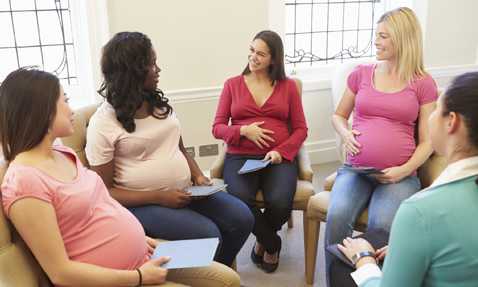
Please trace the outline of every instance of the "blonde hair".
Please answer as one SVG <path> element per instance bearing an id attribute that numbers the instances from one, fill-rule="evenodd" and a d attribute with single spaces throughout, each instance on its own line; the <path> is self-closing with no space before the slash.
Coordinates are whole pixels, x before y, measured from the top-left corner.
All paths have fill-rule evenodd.
<path id="1" fill-rule="evenodd" d="M 405 7 L 401 7 L 396 9 L 389 11 L 382 15 L 378 21 L 378 23 L 384 23 L 387 28 L 394 46 L 395 52 L 397 56 L 397 71 L 401 80 L 409 82 L 427 75 L 424 68 L 423 57 L 422 31 L 418 19 L 415 14 L 410 8 Z"/>

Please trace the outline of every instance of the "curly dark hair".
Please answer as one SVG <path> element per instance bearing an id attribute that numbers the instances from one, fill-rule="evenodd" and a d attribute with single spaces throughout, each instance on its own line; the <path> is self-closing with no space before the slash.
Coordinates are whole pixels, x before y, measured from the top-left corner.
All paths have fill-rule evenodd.
<path id="1" fill-rule="evenodd" d="M 120 122 L 125 130 L 130 133 L 135 131 L 135 125 L 134 118 L 136 111 L 140 108 L 144 101 L 149 102 L 149 114 L 159 119 L 163 119 L 172 113 L 173 109 L 168 103 L 168 100 L 160 89 L 153 91 L 146 90 L 144 86 L 145 80 L 152 61 L 152 44 L 150 39 L 145 35 L 139 32 L 119 32 L 103 47 L 101 62 L 101 68 L 104 80 L 97 92 L 106 99 L 108 103 L 112 105 L 115 110 L 117 120 Z"/>

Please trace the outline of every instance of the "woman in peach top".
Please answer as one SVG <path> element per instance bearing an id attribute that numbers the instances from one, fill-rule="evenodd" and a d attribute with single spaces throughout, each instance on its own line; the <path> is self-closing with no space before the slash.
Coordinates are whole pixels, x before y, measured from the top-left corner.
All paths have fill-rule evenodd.
<path id="1" fill-rule="evenodd" d="M 167 99 L 157 87 L 160 69 L 156 63 L 156 54 L 149 38 L 140 32 L 122 32 L 115 35 L 104 47 L 101 64 L 104 81 L 99 92 L 105 97 L 105 101 L 91 118 L 87 134 L 86 155 L 92 169 L 98 172 L 108 187 L 112 196 L 125 206 L 139 219 L 149 236 L 170 240 L 218 237 L 221 241 L 215 260 L 230 266 L 252 230 L 254 219 L 248 207 L 238 199 L 224 192 L 219 192 L 201 199 L 193 200 L 185 190 L 189 185 L 211 185 L 209 178 L 205 177 L 195 161 L 185 150 L 182 140 L 180 123 Z"/>

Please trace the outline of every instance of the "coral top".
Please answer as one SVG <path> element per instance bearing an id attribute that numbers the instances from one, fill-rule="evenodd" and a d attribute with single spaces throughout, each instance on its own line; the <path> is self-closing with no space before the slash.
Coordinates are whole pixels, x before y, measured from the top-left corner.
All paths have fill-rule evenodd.
<path id="1" fill-rule="evenodd" d="M 101 178 L 94 172 L 84 167 L 73 151 L 66 147 L 58 146 L 54 149 L 76 160 L 77 176 L 72 182 L 64 182 L 53 178 L 37 168 L 14 163 L 10 164 L 1 187 L 3 207 L 7 216 L 9 216 L 10 207 L 18 200 L 25 198 L 35 198 L 51 204 L 55 211 L 60 232 L 68 255 L 71 260 L 98 265 L 103 267 L 127 270 L 135 269 L 143 264 L 148 258 L 148 251 L 143 228 L 136 218 L 126 209 L 110 196 L 108 191 Z"/>

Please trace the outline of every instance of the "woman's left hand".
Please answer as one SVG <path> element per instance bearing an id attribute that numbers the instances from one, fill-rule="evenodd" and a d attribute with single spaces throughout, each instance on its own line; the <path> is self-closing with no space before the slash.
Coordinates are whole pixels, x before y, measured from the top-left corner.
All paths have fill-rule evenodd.
<path id="1" fill-rule="evenodd" d="M 338 248 L 351 262 L 353 256 L 358 253 L 368 251 L 375 253 L 375 251 L 371 244 L 369 242 L 362 238 L 357 238 L 355 239 L 348 237 L 343 240 L 343 241 L 342 245 L 338 243 Z"/>
<path id="2" fill-rule="evenodd" d="M 156 240 L 150 237 L 146 236 L 146 241 L 148 248 L 148 254 L 151 256 L 153 253 L 155 248 L 157 247 L 158 243 Z"/>
<path id="3" fill-rule="evenodd" d="M 402 166 L 395 166 L 397 167 L 392 167 L 382 170 L 383 174 L 379 174 L 375 175 L 375 177 L 380 183 L 385 184 L 391 184 L 396 183 L 400 181 L 404 178 L 411 174 L 411 171 L 406 168 Z"/>
<path id="4" fill-rule="evenodd" d="M 280 164 L 282 161 L 282 157 L 280 153 L 276 151 L 269 151 L 265 156 L 263 160 L 266 161 L 270 159 L 272 164 Z"/>
<path id="5" fill-rule="evenodd" d="M 193 184 L 193 185 L 198 186 L 208 186 L 212 185 L 212 181 L 207 177 L 203 175 L 199 175 L 201 176 L 194 177 L 192 178 Z"/>

